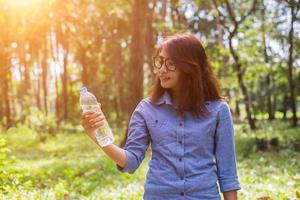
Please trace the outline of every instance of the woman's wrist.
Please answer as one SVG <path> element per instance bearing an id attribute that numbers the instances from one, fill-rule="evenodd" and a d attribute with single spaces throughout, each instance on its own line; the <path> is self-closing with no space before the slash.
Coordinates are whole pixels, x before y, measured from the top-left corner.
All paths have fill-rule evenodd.
<path id="1" fill-rule="evenodd" d="M 237 190 L 231 190 L 233 191 L 229 191 L 223 192 L 223 194 L 224 200 L 237 200 Z"/>

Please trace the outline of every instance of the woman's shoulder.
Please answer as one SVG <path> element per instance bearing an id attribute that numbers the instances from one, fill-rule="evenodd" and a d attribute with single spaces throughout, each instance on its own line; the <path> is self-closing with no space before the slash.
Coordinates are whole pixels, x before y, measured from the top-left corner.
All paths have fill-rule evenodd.
<path id="1" fill-rule="evenodd" d="M 206 106 L 209 111 L 213 111 L 218 112 L 224 109 L 230 108 L 229 107 L 229 106 L 226 100 L 224 99 L 216 99 L 218 100 L 206 101 Z"/>
<path id="2" fill-rule="evenodd" d="M 141 100 L 140 101 L 138 105 L 137 104 L 137 109 L 146 109 L 153 106 L 152 102 L 151 101 L 150 97 L 147 97 Z"/>
<path id="3" fill-rule="evenodd" d="M 152 103 L 150 98 L 148 97 L 145 98 L 141 100 L 140 101 L 135 110 L 136 111 L 142 115 L 146 120 L 150 118 L 156 118 L 154 117 L 160 115 L 161 111 L 156 105 Z"/>
<path id="4" fill-rule="evenodd" d="M 157 102 L 153 102 L 150 96 L 148 96 L 144 98 L 140 101 L 140 103 L 148 105 L 154 106 L 159 103 L 160 103 L 161 100 L 164 100 L 162 96 Z"/>

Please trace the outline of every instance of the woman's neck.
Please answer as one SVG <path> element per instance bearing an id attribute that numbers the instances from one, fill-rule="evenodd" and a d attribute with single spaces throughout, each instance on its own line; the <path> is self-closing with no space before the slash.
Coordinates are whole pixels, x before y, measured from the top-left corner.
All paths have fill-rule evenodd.
<path id="1" fill-rule="evenodd" d="M 171 93 L 172 102 L 176 105 L 178 106 L 179 100 L 179 91 L 178 90 L 176 91 L 177 90 L 172 90 Z"/>
<path id="2" fill-rule="evenodd" d="M 178 108 L 179 106 L 179 90 L 173 90 L 169 93 L 171 93 L 171 96 L 173 104 Z M 182 120 L 184 117 L 184 113 L 178 113 L 179 116 Z"/>

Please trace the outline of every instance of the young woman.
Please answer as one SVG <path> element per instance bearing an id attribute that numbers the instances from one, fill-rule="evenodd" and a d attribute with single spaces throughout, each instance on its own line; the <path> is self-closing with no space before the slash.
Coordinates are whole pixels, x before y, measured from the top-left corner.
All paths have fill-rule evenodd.
<path id="1" fill-rule="evenodd" d="M 134 173 L 143 160 L 148 146 L 151 145 L 152 155 L 144 188 L 144 199 L 148 200 L 165 199 L 184 199 L 197 200 L 220 199 L 219 188 L 223 195 L 225 200 L 237 200 L 237 191 L 240 187 L 237 175 L 234 145 L 234 132 L 232 119 L 229 107 L 221 95 L 217 80 L 214 74 L 204 49 L 199 40 L 191 34 L 185 33 L 167 37 L 158 49 L 154 59 L 154 72 L 157 76 L 150 97 L 143 99 L 137 106 L 131 117 L 128 129 L 128 137 L 124 149 L 112 144 L 102 148 L 105 153 L 116 162 L 118 169 L 123 172 Z M 101 126 L 105 117 L 102 112 L 87 112 L 82 115 L 82 124 L 89 136 L 96 142 L 93 131 Z"/>

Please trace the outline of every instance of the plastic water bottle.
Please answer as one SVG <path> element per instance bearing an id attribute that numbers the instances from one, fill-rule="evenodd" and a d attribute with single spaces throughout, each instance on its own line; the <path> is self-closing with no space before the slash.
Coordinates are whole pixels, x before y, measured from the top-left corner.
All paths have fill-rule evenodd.
<path id="1" fill-rule="evenodd" d="M 80 102 L 81 108 L 83 112 L 88 111 L 100 111 L 100 103 L 99 103 L 94 95 L 88 91 L 86 87 L 82 87 L 80 90 Z M 95 136 L 97 141 L 101 147 L 103 147 L 113 143 L 114 139 L 114 137 L 108 123 L 105 118 L 104 124 L 99 128 L 95 131 Z"/>

